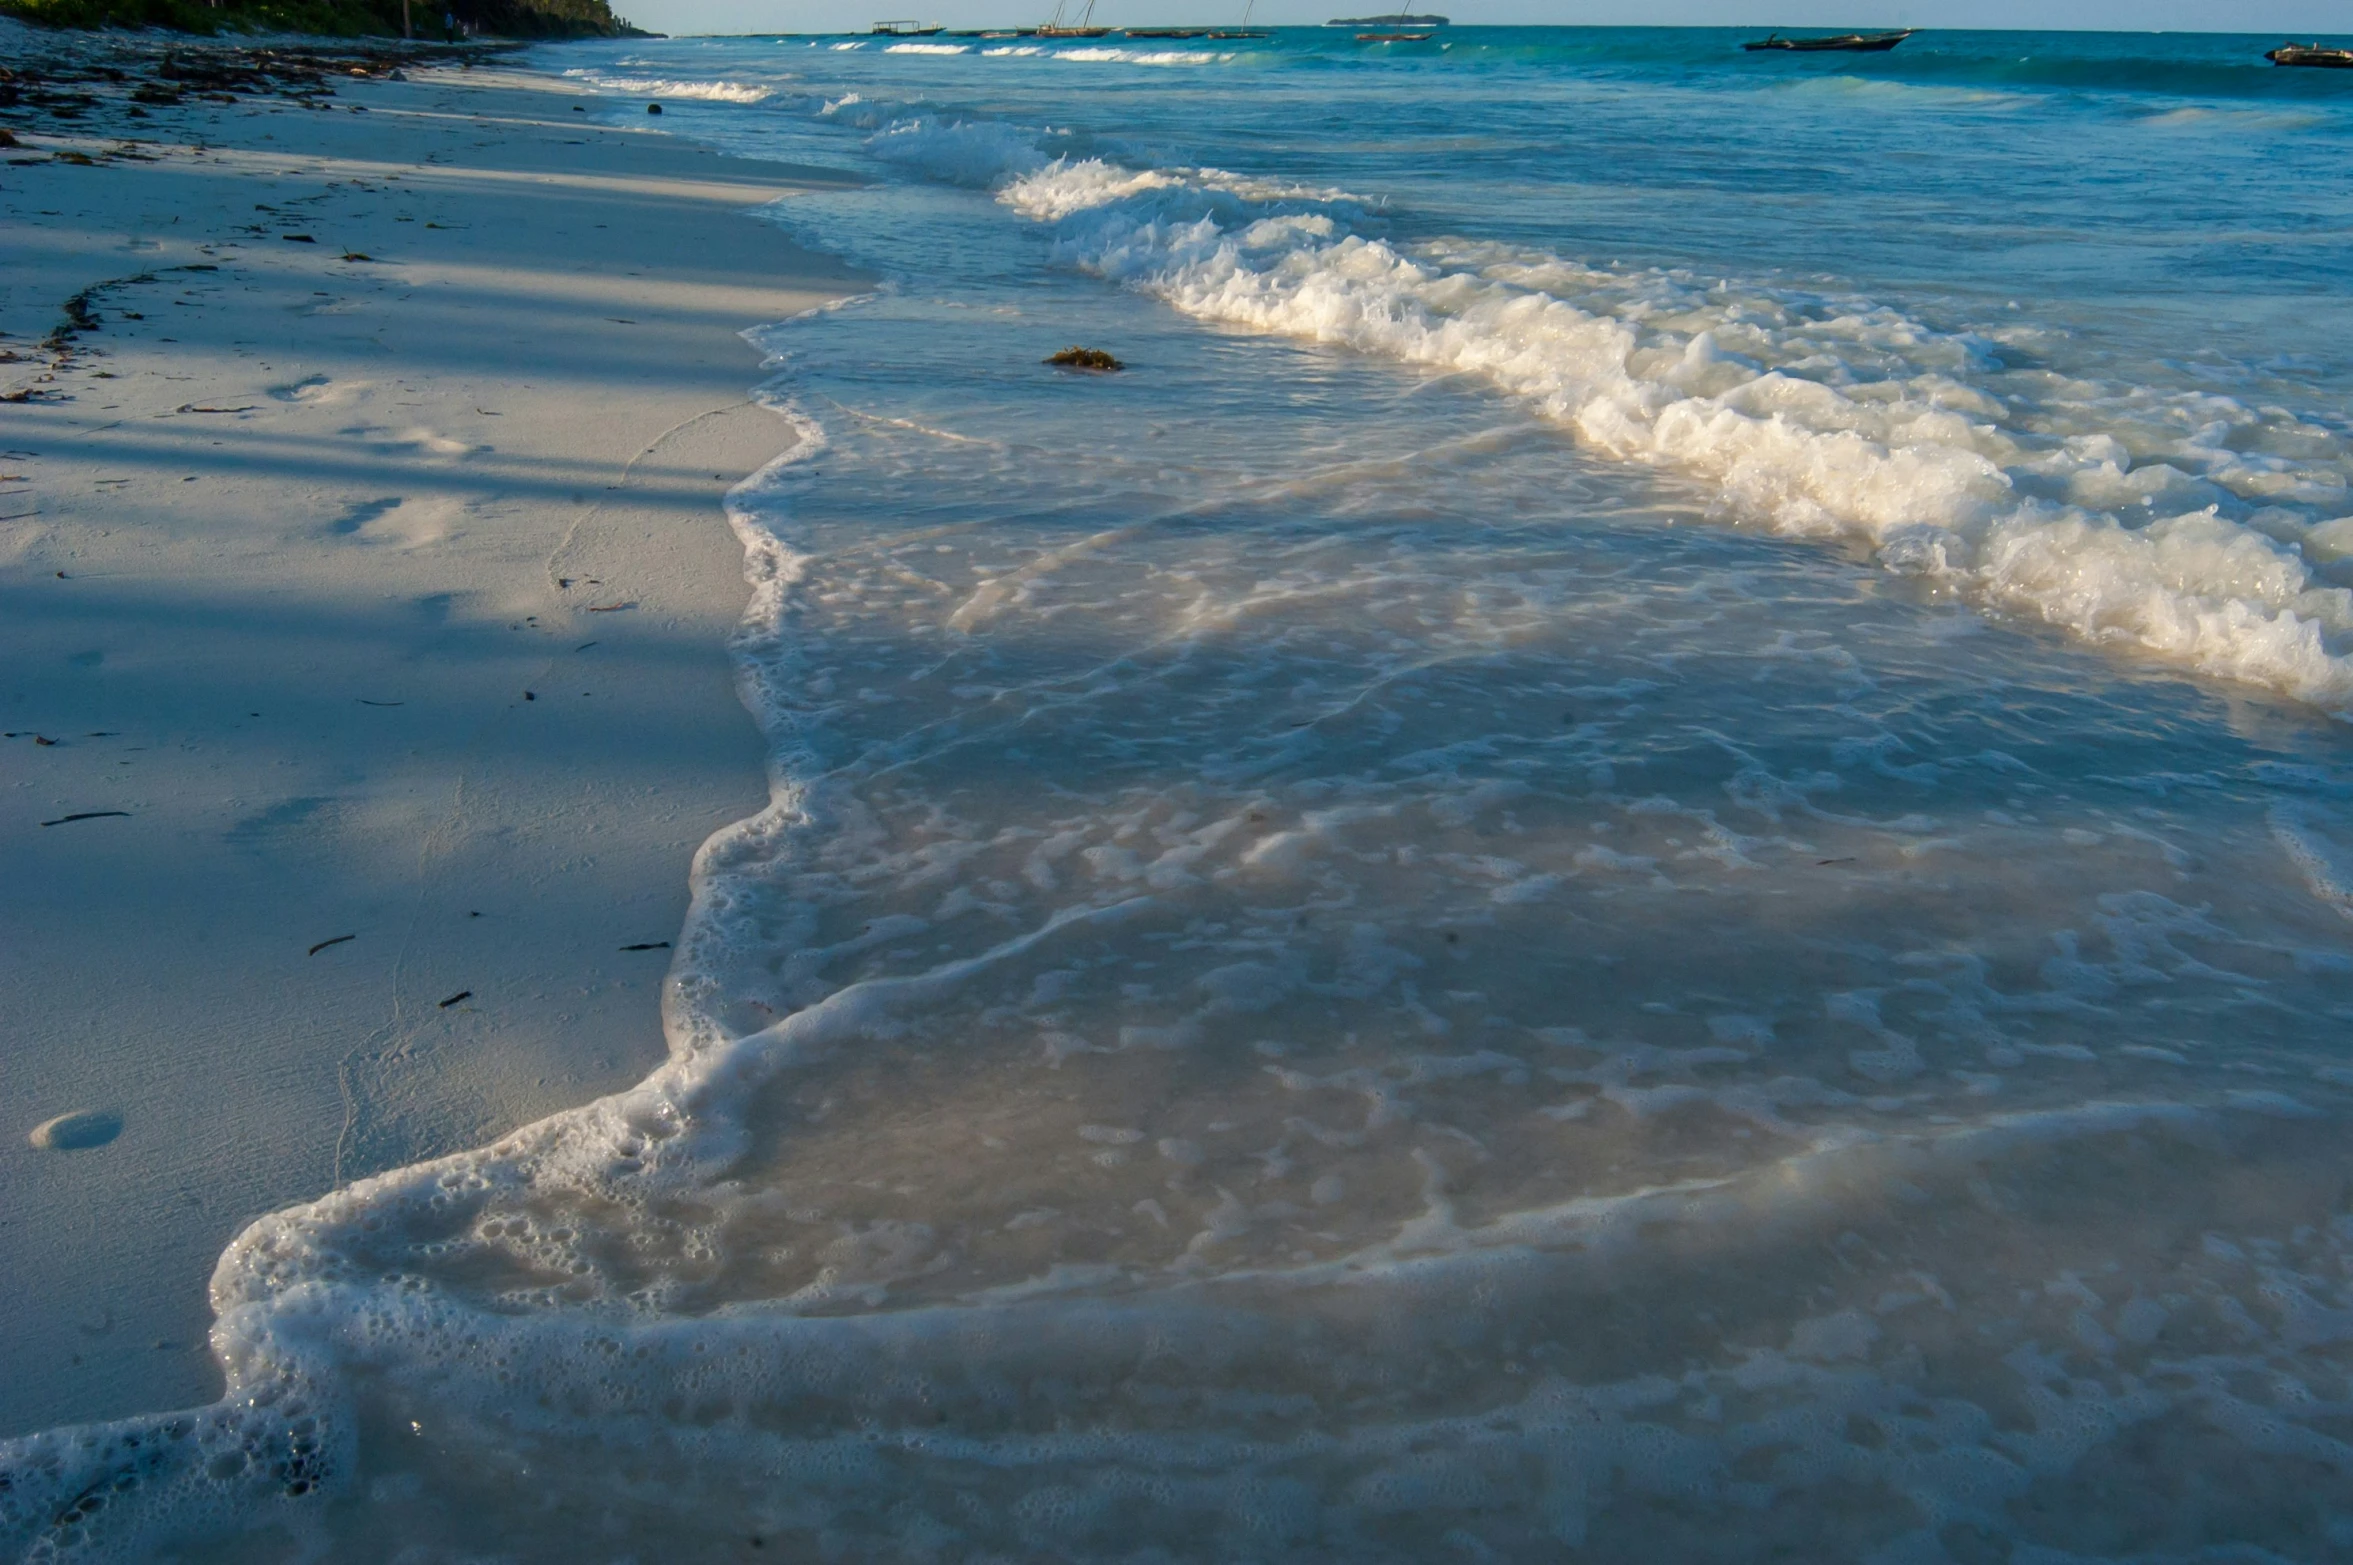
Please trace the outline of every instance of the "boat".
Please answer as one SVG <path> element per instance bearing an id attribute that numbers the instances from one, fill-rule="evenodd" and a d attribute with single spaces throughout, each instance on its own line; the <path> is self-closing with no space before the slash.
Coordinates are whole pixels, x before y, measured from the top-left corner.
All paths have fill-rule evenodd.
<path id="1" fill-rule="evenodd" d="M 2266 53 L 2265 58 L 2277 66 L 2286 66 L 2353 69 L 2353 49 L 2324 47 L 2317 44 L 2299 44 L 2290 42 Z"/>
<path id="2" fill-rule="evenodd" d="M 1418 42 L 1431 40 L 1435 35 L 1430 32 L 1376 32 L 1356 34 L 1356 42 Z"/>
<path id="3" fill-rule="evenodd" d="M 1113 29 L 1089 25 L 1096 0 L 1088 0 L 1078 25 L 1065 27 L 1062 23 L 1066 0 L 1059 0 L 1052 19 L 1034 29 L 1034 36 L 1051 39 L 1096 38 L 1107 36 Z"/>
<path id="4" fill-rule="evenodd" d="M 1249 24 L 1256 0 L 1247 0 L 1245 11 L 1240 27 L 1235 29 L 1209 31 L 1205 36 L 1213 41 L 1267 39 L 1272 35 L 1263 30 L 1251 30 Z"/>
<path id="5" fill-rule="evenodd" d="M 1787 40 L 1776 33 L 1763 40 L 1743 43 L 1744 51 L 1841 52 L 1884 52 L 1893 49 L 1917 30 L 1907 29 L 1869 34 L 1857 33 Z"/>
<path id="6" fill-rule="evenodd" d="M 1387 30 L 1434 28 L 1449 25 L 1449 17 L 1434 14 L 1387 13 L 1379 15 L 1330 19 L 1325 25 L 1337 27 L 1362 27 Z"/>
<path id="7" fill-rule="evenodd" d="M 945 31 L 944 24 L 935 22 L 927 23 L 914 20 L 895 20 L 875 22 L 870 30 L 871 34 L 901 37 L 925 37 L 937 35 Z"/>
<path id="8" fill-rule="evenodd" d="M 1077 25 L 1066 26 L 1062 23 L 1067 0 L 1058 0 L 1052 19 L 1034 29 L 1034 36 L 1047 39 L 1098 38 L 1107 36 L 1113 29 L 1091 25 L 1091 17 L 1097 0 L 1088 0 Z"/>

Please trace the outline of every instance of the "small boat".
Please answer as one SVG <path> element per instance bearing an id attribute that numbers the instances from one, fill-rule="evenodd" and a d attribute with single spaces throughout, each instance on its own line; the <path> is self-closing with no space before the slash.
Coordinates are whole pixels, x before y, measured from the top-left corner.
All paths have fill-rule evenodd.
<path id="1" fill-rule="evenodd" d="M 1158 39 L 1181 40 L 1202 38 L 1209 35 L 1205 29 L 1185 29 L 1179 28 L 1149 29 L 1123 28 L 1124 36 L 1133 39 Z"/>
<path id="2" fill-rule="evenodd" d="M 2317 44 L 2298 44 L 2291 42 L 2266 53 L 2265 58 L 2277 66 L 2353 69 L 2353 49 L 2323 47 Z"/>
<path id="3" fill-rule="evenodd" d="M 1263 30 L 1251 30 L 1249 25 L 1256 0 L 1247 0 L 1240 27 L 1236 29 L 1209 31 L 1205 36 L 1213 40 L 1247 40 L 1268 38 L 1272 35 Z"/>
<path id="4" fill-rule="evenodd" d="M 870 30 L 872 34 L 901 37 L 925 37 L 937 35 L 945 31 L 944 24 L 935 22 L 927 23 L 914 20 L 877 21 Z"/>
<path id="5" fill-rule="evenodd" d="M 1093 27 L 1090 20 L 1097 0 L 1088 0 L 1077 25 L 1067 26 L 1062 23 L 1067 0 L 1057 0 L 1055 11 L 1048 21 L 1034 29 L 1033 36 L 1050 39 L 1099 38 L 1109 35 L 1110 27 Z"/>
<path id="6" fill-rule="evenodd" d="M 1883 52 L 1891 50 L 1914 34 L 1915 28 L 1868 34 L 1856 33 L 1787 40 L 1776 33 L 1763 40 L 1743 43 L 1744 51 L 1841 52 Z"/>
<path id="7" fill-rule="evenodd" d="M 1418 42 L 1431 40 L 1435 35 L 1430 32 L 1376 32 L 1356 34 L 1356 42 Z"/>
<path id="8" fill-rule="evenodd" d="M 1392 30 L 1441 27 L 1449 25 L 1449 17 L 1435 14 L 1388 13 L 1379 15 L 1330 19 L 1325 25 L 1339 27 L 1363 27 Z"/>

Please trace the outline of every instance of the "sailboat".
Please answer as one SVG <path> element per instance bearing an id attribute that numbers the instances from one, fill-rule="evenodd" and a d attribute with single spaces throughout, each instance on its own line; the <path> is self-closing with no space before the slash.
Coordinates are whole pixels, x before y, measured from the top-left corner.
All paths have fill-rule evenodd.
<path id="1" fill-rule="evenodd" d="M 1112 30 L 1108 27 L 1096 27 L 1089 24 L 1097 0 L 1088 0 L 1078 24 L 1074 26 L 1063 26 L 1062 21 L 1067 0 L 1059 0 L 1052 19 L 1036 29 L 1035 36 L 1042 38 L 1097 38 L 1105 36 Z"/>
<path id="2" fill-rule="evenodd" d="M 1207 37 L 1217 40 L 1233 40 L 1264 39 L 1272 36 L 1264 30 L 1249 30 L 1249 21 L 1256 0 L 1248 0 L 1240 29 L 1230 30 L 1214 30 L 1207 33 Z"/>

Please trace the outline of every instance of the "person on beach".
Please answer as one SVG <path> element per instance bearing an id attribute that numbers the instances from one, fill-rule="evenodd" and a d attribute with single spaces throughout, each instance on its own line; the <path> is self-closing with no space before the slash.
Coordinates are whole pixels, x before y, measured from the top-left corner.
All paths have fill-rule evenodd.
<path id="1" fill-rule="evenodd" d="M 445 41 L 454 45 L 458 38 L 458 25 L 453 11 L 445 10 Z"/>

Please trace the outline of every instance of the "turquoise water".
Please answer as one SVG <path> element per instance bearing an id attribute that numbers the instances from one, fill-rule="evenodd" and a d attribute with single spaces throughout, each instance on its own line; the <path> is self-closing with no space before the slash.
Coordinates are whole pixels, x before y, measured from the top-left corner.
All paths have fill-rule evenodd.
<path id="1" fill-rule="evenodd" d="M 651 1559 L 2256 1561 L 2353 1558 L 2353 1217 L 2343 1122 L 2353 1101 L 2353 645 L 2344 164 L 2353 80 L 2263 65 L 2264 39 L 1924 33 L 1887 57 L 1747 57 L 1736 33 L 1463 29 L 1408 47 L 1288 30 L 1265 42 L 684 40 L 543 51 L 612 113 L 737 152 L 852 168 L 870 183 L 759 214 L 879 275 L 872 295 L 757 332 L 796 449 L 730 497 L 756 595 L 736 648 L 773 756 L 774 804 L 705 846 L 666 1001 L 672 1061 L 631 1092 L 257 1223 L 215 1275 L 226 1402 L 6 1445 L 0 1536 L 26 1558 Z M 1065 374 L 1039 361 L 1071 343 L 1115 352 L 1118 375 Z"/>

